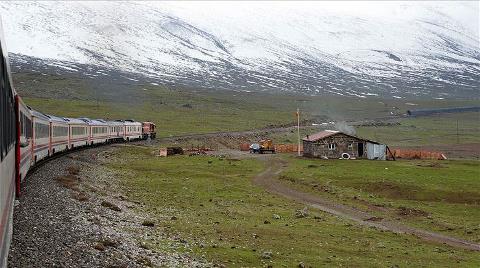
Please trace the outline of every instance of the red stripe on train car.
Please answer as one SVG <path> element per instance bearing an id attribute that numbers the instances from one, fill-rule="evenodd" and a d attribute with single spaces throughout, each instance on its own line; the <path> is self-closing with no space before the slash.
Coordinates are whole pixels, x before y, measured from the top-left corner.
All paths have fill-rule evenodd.
<path id="1" fill-rule="evenodd" d="M 62 144 L 66 144 L 69 142 L 67 141 L 54 141 L 56 142 L 52 142 L 51 145 L 54 146 L 61 145 Z"/>
<path id="2" fill-rule="evenodd" d="M 19 97 L 17 94 L 15 97 L 15 103 L 16 125 L 16 129 L 17 133 L 16 137 L 15 156 L 15 185 L 16 185 L 15 189 L 15 193 L 17 198 L 20 197 L 20 190 L 21 184 L 20 186 L 21 181 L 20 174 L 20 164 L 21 160 L 20 149 L 20 134 L 21 136 L 20 127 L 20 120 L 19 101 Z"/>

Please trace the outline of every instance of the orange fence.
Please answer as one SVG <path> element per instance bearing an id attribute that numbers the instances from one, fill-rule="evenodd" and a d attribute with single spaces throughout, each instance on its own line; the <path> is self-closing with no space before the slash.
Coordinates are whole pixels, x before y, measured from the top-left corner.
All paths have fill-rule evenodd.
<path id="1" fill-rule="evenodd" d="M 443 153 L 439 152 L 426 151 L 418 150 L 395 149 L 394 149 L 389 152 L 388 153 L 388 157 L 392 158 L 392 154 L 395 158 L 400 159 L 426 159 L 439 160 L 443 160 L 447 159 L 445 155 Z"/>
<path id="2" fill-rule="evenodd" d="M 276 144 L 275 147 L 276 152 L 283 153 L 293 152 L 297 152 L 298 150 L 298 145 L 296 144 Z M 304 146 L 300 145 L 300 151 L 303 152 L 303 147 Z"/>
<path id="3" fill-rule="evenodd" d="M 297 152 L 298 149 L 298 145 L 296 144 L 275 144 L 274 147 L 275 147 L 275 151 L 279 153 L 296 152 Z M 242 143 L 244 144 L 240 144 L 240 150 L 243 151 L 249 151 L 250 144 L 248 143 Z M 300 145 L 300 150 L 303 151 L 303 147 L 304 146 Z"/>

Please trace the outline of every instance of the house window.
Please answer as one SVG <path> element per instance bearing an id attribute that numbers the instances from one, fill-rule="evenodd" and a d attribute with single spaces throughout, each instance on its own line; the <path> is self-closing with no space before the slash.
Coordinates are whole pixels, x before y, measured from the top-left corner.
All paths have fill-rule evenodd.
<path id="1" fill-rule="evenodd" d="M 336 148 L 336 144 L 335 143 L 331 143 L 328 145 L 330 151 L 331 150 L 335 150 Z"/>
<path id="2" fill-rule="evenodd" d="M 351 143 L 349 144 L 348 145 L 348 149 L 353 149 L 353 144 Z"/>

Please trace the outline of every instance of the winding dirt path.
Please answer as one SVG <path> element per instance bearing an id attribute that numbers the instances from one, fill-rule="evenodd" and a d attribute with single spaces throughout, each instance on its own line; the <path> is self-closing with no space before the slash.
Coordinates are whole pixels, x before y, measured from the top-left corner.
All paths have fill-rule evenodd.
<path id="1" fill-rule="evenodd" d="M 424 240 L 476 251 L 480 251 L 480 244 L 424 230 L 411 227 L 389 220 L 383 219 L 374 221 L 370 220 L 374 216 L 368 213 L 351 207 L 336 203 L 326 199 L 290 188 L 280 182 L 278 179 L 279 174 L 287 167 L 287 162 L 274 156 L 264 158 L 267 163 L 267 168 L 253 179 L 254 183 L 266 189 L 267 191 L 307 205 L 314 208 L 348 219 L 352 220 L 363 225 L 369 226 L 402 234 L 410 234 Z"/>

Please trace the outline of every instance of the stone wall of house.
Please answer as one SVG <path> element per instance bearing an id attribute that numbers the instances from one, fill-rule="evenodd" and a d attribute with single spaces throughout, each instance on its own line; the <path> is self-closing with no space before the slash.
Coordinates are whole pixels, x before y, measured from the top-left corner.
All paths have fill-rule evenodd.
<path id="1" fill-rule="evenodd" d="M 303 155 L 307 157 L 314 157 L 323 158 L 323 157 L 336 159 L 341 158 L 342 154 L 347 152 L 351 157 L 358 158 L 367 158 L 366 149 L 366 141 L 340 133 L 339 133 L 320 140 L 311 142 L 309 141 L 303 141 L 303 147 L 304 151 Z M 358 151 L 359 143 L 363 144 L 363 155 L 359 157 Z"/>

